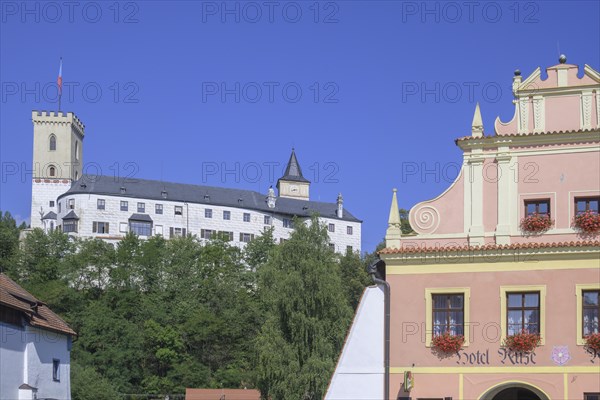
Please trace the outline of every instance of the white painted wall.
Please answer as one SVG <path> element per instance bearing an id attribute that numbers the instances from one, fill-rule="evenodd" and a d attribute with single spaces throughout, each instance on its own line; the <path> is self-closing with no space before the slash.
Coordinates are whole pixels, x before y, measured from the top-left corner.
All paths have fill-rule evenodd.
<path id="1" fill-rule="evenodd" d="M 145 212 L 153 221 L 154 233 L 157 233 L 157 226 L 162 226 L 163 236 L 168 237 L 170 227 L 186 228 L 187 232 L 200 237 L 201 229 L 208 229 L 220 231 L 234 231 L 234 244 L 246 245 L 238 242 L 240 232 L 258 235 L 268 226 L 264 224 L 264 215 L 271 215 L 274 229 L 274 236 L 277 241 L 288 238 L 293 229 L 283 228 L 283 219 L 291 217 L 275 213 L 268 213 L 247 209 L 195 203 L 187 203 L 165 200 L 160 201 L 118 196 L 107 196 L 92 194 L 75 194 L 61 198 L 61 211 L 58 215 L 57 224 L 62 226 L 62 219 L 70 210 L 67 206 L 69 198 L 75 200 L 75 212 L 79 218 L 78 231 L 76 236 L 84 238 L 95 237 L 115 240 L 124 237 L 125 232 L 119 232 L 120 223 L 128 223 L 128 219 L 132 214 L 137 213 L 137 202 L 145 202 Z M 335 232 L 329 232 L 331 241 L 335 244 L 335 250 L 340 253 L 345 253 L 347 246 L 352 246 L 353 251 L 361 251 L 361 223 L 329 218 L 320 218 L 321 222 L 327 225 L 332 222 L 335 226 Z M 108 235 L 93 233 L 93 221 L 105 222 L 109 223 L 110 230 Z M 105 210 L 97 210 L 97 199 L 105 199 Z M 120 211 L 120 204 L 121 200 L 128 201 L 128 211 Z M 163 214 L 155 214 L 155 206 L 158 203 L 163 205 Z M 175 215 L 174 210 L 175 206 L 183 207 L 183 215 Z M 230 211 L 231 220 L 223 220 L 223 211 Z M 205 218 L 205 212 L 207 208 L 212 209 L 212 218 Z M 250 222 L 244 222 L 243 213 L 250 213 L 251 217 Z M 353 231 L 351 235 L 347 233 L 347 226 L 352 226 Z"/>
<path id="2" fill-rule="evenodd" d="M 365 289 L 357 310 L 349 333 L 325 397 L 326 400 L 370 400 L 383 399 L 384 385 L 384 290 L 378 286 L 372 286 Z"/>
<path id="3" fill-rule="evenodd" d="M 25 383 L 38 389 L 37 398 L 53 398 L 63 400 L 71 400 L 70 385 L 70 345 L 68 336 L 50 331 L 37 329 L 26 325 L 23 329 L 8 324 L 0 323 L 0 400 L 12 400 L 19 399 L 19 386 Z M 53 359 L 60 359 L 60 381 L 53 381 Z"/>

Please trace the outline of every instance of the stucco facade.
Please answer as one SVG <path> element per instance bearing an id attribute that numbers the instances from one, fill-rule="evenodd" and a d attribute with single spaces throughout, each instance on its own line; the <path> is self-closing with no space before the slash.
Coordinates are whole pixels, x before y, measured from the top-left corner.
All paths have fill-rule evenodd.
<path id="1" fill-rule="evenodd" d="M 600 74 L 588 65 L 579 73 L 577 65 L 566 64 L 566 57 L 561 56 L 560 64 L 547 68 L 547 78 L 543 79 L 539 67 L 525 80 L 517 70 L 513 79 L 515 113 L 513 119 L 506 123 L 496 119 L 494 135 L 485 135 L 479 104 L 475 111 L 470 135 L 457 139 L 455 143 L 464 152 L 462 170 L 454 183 L 437 198 L 416 204 L 410 211 L 409 218 L 414 234 L 402 235 L 398 203 L 402 190 L 393 190 L 385 247 L 379 254 L 386 271 L 378 282 L 381 289 L 389 284 L 390 301 L 373 312 L 383 315 L 386 304 L 389 308 L 389 331 L 371 337 L 359 344 L 347 342 L 342 354 L 350 354 L 368 344 L 382 350 L 389 338 L 389 356 L 383 360 L 389 388 L 383 399 L 414 400 L 528 400 L 573 399 L 590 400 L 600 398 L 600 355 L 586 343 L 590 335 L 600 335 L 600 243 L 598 229 L 585 231 L 575 218 L 585 215 L 598 222 L 598 205 L 600 198 Z M 509 342 L 522 334 L 531 338 L 532 348 L 510 346 Z M 354 368 L 360 365 L 360 357 L 356 357 Z"/>
<path id="2" fill-rule="evenodd" d="M 494 135 L 484 135 L 480 107 L 476 108 L 470 135 L 455 140 L 463 155 L 462 170 L 455 182 L 437 198 L 419 203 L 410 210 L 409 219 L 416 234 L 401 236 L 399 227 L 397 196 L 402 193 L 394 191 L 385 247 L 379 255 L 384 262 L 391 293 L 390 339 L 390 398 L 515 400 L 583 399 L 600 393 L 600 356 L 587 346 L 585 336 L 598 332 L 600 285 L 600 252 L 598 232 L 584 232 L 574 224 L 574 216 L 587 210 L 597 217 L 600 194 L 600 74 L 587 65 L 579 78 L 577 66 L 568 64 L 561 58 L 560 64 L 547 68 L 547 79 L 542 79 L 539 67 L 525 80 L 517 70 L 513 79 L 515 114 L 511 121 L 504 123 L 496 119 Z M 520 332 L 539 335 L 540 344 L 531 351 L 510 350 L 504 339 Z M 444 333 L 465 338 L 460 351 L 443 352 L 433 342 Z M 526 227 L 529 218 L 543 218 L 552 225 L 536 232 Z M 414 387 L 406 388 L 403 378 L 408 371 L 414 378 Z"/>
<path id="3" fill-rule="evenodd" d="M 4 274 L 0 274 L 0 400 L 71 399 L 70 384 L 70 355 L 72 338 L 76 333 L 45 305 L 23 289 Z"/>

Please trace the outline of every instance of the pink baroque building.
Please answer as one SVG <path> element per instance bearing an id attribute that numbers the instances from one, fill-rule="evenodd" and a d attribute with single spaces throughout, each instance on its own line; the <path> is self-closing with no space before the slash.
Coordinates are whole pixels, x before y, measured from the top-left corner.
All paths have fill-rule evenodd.
<path id="1" fill-rule="evenodd" d="M 559 64 L 546 69 L 548 77 L 543 77 L 539 67 L 525 80 L 517 70 L 513 78 L 515 113 L 508 123 L 496 118 L 493 135 L 485 135 L 480 110 L 477 105 L 470 135 L 454 141 L 463 152 L 462 170 L 455 182 L 440 196 L 414 205 L 408 215 L 415 234 L 401 234 L 396 189 L 393 194 L 385 247 L 380 253 L 381 260 L 373 269 L 376 285 L 366 290 L 328 392 L 328 399 L 352 398 L 335 395 L 336 384 L 346 379 L 345 393 L 352 393 L 351 382 L 368 382 L 367 375 L 374 379 L 370 398 L 426 400 L 501 400 L 600 399 L 600 356 L 592 341 L 599 340 L 600 294 L 600 253 L 598 209 L 600 194 L 600 74 L 588 65 L 581 71 L 561 56 Z M 371 342 L 371 353 L 379 356 L 370 371 L 360 367 L 360 360 L 370 357 L 353 354 L 363 346 L 361 340 Z M 378 314 L 384 325 L 368 329 L 367 309 Z"/>

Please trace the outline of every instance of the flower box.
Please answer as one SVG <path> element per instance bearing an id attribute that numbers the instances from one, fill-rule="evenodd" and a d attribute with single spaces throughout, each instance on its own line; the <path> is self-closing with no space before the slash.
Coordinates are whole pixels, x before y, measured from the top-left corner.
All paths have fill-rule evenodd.
<path id="1" fill-rule="evenodd" d="M 502 346 L 514 352 L 518 352 L 527 353 L 532 351 L 540 345 L 541 341 L 541 336 L 537 333 L 529 333 L 523 330 L 523 332 L 516 334 L 508 336 L 504 339 Z"/>
<path id="2" fill-rule="evenodd" d="M 522 219 L 520 224 L 521 228 L 524 232 L 531 233 L 541 233 L 546 231 L 551 228 L 554 224 L 554 220 L 551 219 L 549 215 L 543 214 L 534 214 L 526 216 Z"/>
<path id="3" fill-rule="evenodd" d="M 595 333 L 585 337 L 586 342 L 585 346 L 591 351 L 596 354 L 600 354 L 600 333 Z"/>
<path id="4" fill-rule="evenodd" d="M 573 220 L 573 226 L 577 229 L 583 233 L 588 234 L 596 234 L 600 232 L 600 215 L 596 212 L 592 210 L 589 210 L 582 213 L 576 215 Z"/>
<path id="5" fill-rule="evenodd" d="M 455 353 L 462 349 L 465 339 L 463 335 L 453 335 L 446 332 L 446 333 L 439 335 L 434 336 L 432 340 L 432 347 L 437 350 L 444 353 Z"/>

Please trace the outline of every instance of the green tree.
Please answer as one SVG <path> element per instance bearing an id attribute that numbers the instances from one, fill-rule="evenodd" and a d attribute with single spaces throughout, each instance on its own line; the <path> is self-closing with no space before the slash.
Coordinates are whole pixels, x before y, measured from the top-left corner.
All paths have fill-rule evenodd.
<path id="1" fill-rule="evenodd" d="M 361 259 L 358 253 L 348 251 L 345 255 L 341 256 L 339 260 L 342 284 L 345 292 L 346 300 L 354 311 L 357 307 L 365 287 L 371 283 L 371 280 L 366 271 L 365 259 Z"/>
<path id="2" fill-rule="evenodd" d="M 295 223 L 296 228 L 289 240 L 276 247 L 271 258 L 262 268 L 259 276 L 261 287 L 261 297 L 267 311 L 266 320 L 256 340 L 257 354 L 258 385 L 264 398 L 283 399 L 322 399 L 340 352 L 352 312 L 346 300 L 338 264 L 328 245 L 329 241 L 326 227 L 320 225 L 315 216 L 308 225 L 299 221 Z"/>
<path id="3" fill-rule="evenodd" d="M 16 222 L 8 210 L 3 214 L 0 209 L 0 272 L 6 272 L 14 276 L 17 253 L 18 252 L 20 228 L 17 227 Z"/>
<path id="4" fill-rule="evenodd" d="M 75 362 L 71 362 L 71 394 L 73 400 L 114 400 L 119 398 L 118 393 L 107 379 L 106 379 L 91 366 L 82 366 Z"/>

